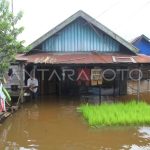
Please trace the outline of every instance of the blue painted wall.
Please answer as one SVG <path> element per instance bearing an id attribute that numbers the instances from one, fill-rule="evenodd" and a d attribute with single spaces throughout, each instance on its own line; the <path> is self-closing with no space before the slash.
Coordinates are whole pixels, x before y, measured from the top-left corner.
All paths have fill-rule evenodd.
<path id="1" fill-rule="evenodd" d="M 133 45 L 139 49 L 139 53 L 142 54 L 150 55 L 150 42 L 146 40 L 143 38 L 142 38 L 138 40 L 133 43 Z"/>
<path id="2" fill-rule="evenodd" d="M 94 28 L 82 18 L 79 18 L 73 22 L 57 33 L 43 42 L 42 45 L 42 50 L 45 51 L 61 52 L 65 52 L 88 51 L 108 52 L 115 52 L 119 51 L 120 45 L 119 47 L 119 43 L 95 27 Z"/>

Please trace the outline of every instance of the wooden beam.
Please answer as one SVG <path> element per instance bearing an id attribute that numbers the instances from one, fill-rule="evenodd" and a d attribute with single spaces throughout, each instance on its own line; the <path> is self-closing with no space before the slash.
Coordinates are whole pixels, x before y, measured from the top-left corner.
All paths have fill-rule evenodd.
<path id="1" fill-rule="evenodd" d="M 25 102 L 24 101 L 24 88 L 23 90 L 24 83 L 24 78 L 23 80 L 24 74 L 23 76 L 24 64 L 22 62 L 20 65 L 20 83 L 21 95 L 20 94 L 21 98 L 20 96 L 21 100 L 21 103 Z"/>
<path id="2" fill-rule="evenodd" d="M 140 71 L 138 75 L 137 86 L 137 99 L 139 103 L 140 97 L 140 85 L 141 81 L 140 74 Z M 139 68 L 137 69 L 140 69 L 140 65 Z"/>

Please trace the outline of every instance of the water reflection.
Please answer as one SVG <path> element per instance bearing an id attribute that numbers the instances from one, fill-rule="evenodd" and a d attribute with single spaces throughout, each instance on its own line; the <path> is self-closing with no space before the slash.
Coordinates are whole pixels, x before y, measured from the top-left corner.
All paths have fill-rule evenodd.
<path id="1" fill-rule="evenodd" d="M 39 107 L 37 103 L 36 103 L 32 105 L 31 106 L 29 109 L 26 109 L 28 116 L 29 121 L 30 119 L 37 120 L 38 120 L 39 116 Z"/>
<path id="2" fill-rule="evenodd" d="M 150 127 L 140 127 L 136 129 L 138 130 L 136 131 L 138 132 L 134 133 L 134 135 L 139 137 L 138 142 L 139 140 L 139 144 L 132 144 L 130 147 L 129 145 L 125 147 L 126 149 L 135 150 L 150 150 Z"/>
<path id="3" fill-rule="evenodd" d="M 131 150 L 150 150 L 150 145 L 144 146 L 142 146 L 132 145 L 130 149 Z"/>
<path id="4" fill-rule="evenodd" d="M 146 140 L 149 140 L 150 138 L 150 127 L 140 127 L 138 131 L 139 131 L 140 135 L 138 136 Z"/>
<path id="5" fill-rule="evenodd" d="M 130 150 L 141 150 L 145 149 L 148 150 L 150 141 L 150 127 L 103 127 L 98 129 L 89 127 L 86 121 L 82 118 L 80 114 L 76 112 L 76 108 L 80 103 L 74 98 L 69 98 L 69 100 L 63 99 L 59 100 L 55 97 L 50 97 L 36 103 L 27 103 L 22 106 L 22 108 L 11 117 L 6 120 L 0 127 L 0 150 Z"/>

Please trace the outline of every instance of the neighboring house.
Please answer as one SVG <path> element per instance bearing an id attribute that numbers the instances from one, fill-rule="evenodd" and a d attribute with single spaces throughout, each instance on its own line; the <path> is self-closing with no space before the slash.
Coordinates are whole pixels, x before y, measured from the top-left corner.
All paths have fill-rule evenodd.
<path id="1" fill-rule="evenodd" d="M 139 53 L 141 54 L 150 55 L 150 39 L 144 35 L 142 35 L 136 38 L 131 42 L 135 47 L 139 49 Z"/>
<path id="2" fill-rule="evenodd" d="M 101 95 L 123 95 L 127 93 L 127 80 L 128 76 L 125 72 L 123 80 L 121 73 L 118 69 L 124 69 L 135 68 L 139 67 L 143 65 L 149 64 L 150 58 L 145 56 L 141 56 L 137 55 L 138 49 L 103 25 L 87 14 L 83 11 L 79 11 L 73 15 L 45 34 L 31 44 L 32 49 L 28 53 L 21 55 L 17 56 L 16 60 L 26 60 L 26 65 L 25 67 L 29 73 L 32 68 L 36 68 L 36 75 L 39 81 L 39 92 L 41 95 L 58 94 L 65 94 L 69 95 L 74 94 L 76 95 L 82 93 L 86 88 L 88 93 L 96 92 L 96 88 L 98 89 L 101 85 Z M 99 78 L 101 75 L 100 70 L 113 69 L 116 74 L 116 78 L 111 81 Z M 65 75 L 70 73 L 75 73 L 71 76 L 73 80 L 68 79 Z M 110 78 L 113 76 L 113 72 L 107 71 L 106 75 Z M 87 76 L 82 75 L 80 78 L 77 78 L 82 69 Z M 55 76 L 52 80 L 51 74 L 57 72 L 58 76 L 55 74 Z M 91 76 L 92 73 L 99 74 L 98 76 Z M 41 69 L 46 69 L 43 75 Z M 63 72 L 65 68 L 67 72 Z M 28 77 L 26 74 L 26 81 Z M 92 69 L 98 69 L 96 71 Z M 74 72 L 71 71 L 72 68 Z M 92 88 L 95 88 L 93 91 Z"/>
<path id="3" fill-rule="evenodd" d="M 150 39 L 146 36 L 142 34 L 143 35 L 141 35 L 137 37 L 131 42 L 135 47 L 139 49 L 139 55 L 148 55 L 146 56 L 150 57 Z M 142 67 L 143 77 L 145 79 L 149 79 L 150 77 L 150 70 L 149 72 L 150 68 L 149 70 L 150 67 L 148 66 L 144 66 Z"/>

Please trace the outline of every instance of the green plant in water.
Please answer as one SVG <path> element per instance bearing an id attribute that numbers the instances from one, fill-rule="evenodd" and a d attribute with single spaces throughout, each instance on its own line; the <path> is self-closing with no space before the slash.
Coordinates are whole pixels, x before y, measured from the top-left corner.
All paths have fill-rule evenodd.
<path id="1" fill-rule="evenodd" d="M 78 109 L 79 112 L 82 113 L 83 117 L 88 121 L 89 125 L 94 126 L 103 126 L 122 125 L 149 125 L 150 123 L 150 105 L 142 101 L 137 103 L 137 101 L 133 100 L 132 101 L 125 103 L 116 103 L 110 104 L 104 103 L 100 105 L 94 105 L 86 104 L 82 104 Z"/>

